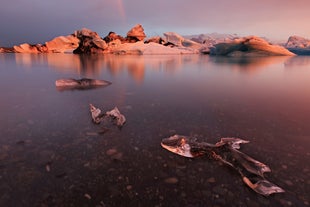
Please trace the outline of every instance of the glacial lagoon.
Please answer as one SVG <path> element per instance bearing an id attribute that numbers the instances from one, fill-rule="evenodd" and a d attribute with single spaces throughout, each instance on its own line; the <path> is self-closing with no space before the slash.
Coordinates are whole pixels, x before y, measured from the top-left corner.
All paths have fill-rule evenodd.
<path id="1" fill-rule="evenodd" d="M 284 57 L 263 57 L 241 58 L 213 57 L 205 55 L 147 55 L 143 56 L 101 55 L 45 54 L 0 54 L 0 89 L 1 93 L 0 112 L 0 206 L 161 206 L 309 206 L 310 179 L 310 56 Z M 181 157 L 164 150 L 160 145 L 161 140 L 175 134 L 181 134 L 195 137 L 199 140 L 214 143 L 222 137 L 238 137 L 251 142 L 241 147 L 241 151 L 266 164 L 271 168 L 271 172 L 265 174 L 267 179 L 283 188 L 286 192 L 265 197 L 255 193 L 243 183 L 239 175 L 234 171 L 207 157 L 195 159 Z M 113 83 L 109 86 L 90 90 L 56 90 L 55 81 L 61 78 L 90 78 L 107 80 Z M 89 108 L 90 103 L 107 112 L 116 106 L 126 117 L 126 123 L 121 129 L 108 122 L 94 124 L 91 119 Z"/>

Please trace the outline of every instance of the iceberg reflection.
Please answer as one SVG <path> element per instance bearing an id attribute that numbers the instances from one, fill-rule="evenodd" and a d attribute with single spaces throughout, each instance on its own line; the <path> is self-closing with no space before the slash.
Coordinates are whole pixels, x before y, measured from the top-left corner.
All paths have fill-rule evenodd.
<path id="1" fill-rule="evenodd" d="M 104 55 L 100 54 L 86 55 L 62 54 L 15 54 L 16 63 L 33 69 L 37 65 L 46 64 L 53 69 L 64 72 L 73 72 L 80 76 L 87 77 L 94 77 L 100 74 L 103 70 L 107 70 L 113 76 L 126 72 L 137 82 L 142 82 L 145 77 L 145 70 L 149 69 L 160 72 L 174 74 L 187 64 L 196 64 L 203 68 L 207 68 L 211 65 L 222 66 L 229 66 L 230 69 L 234 71 L 248 74 L 252 74 L 265 69 L 272 65 L 284 65 L 285 67 L 300 66 L 309 66 L 310 62 L 309 58 L 296 56 L 296 57 L 285 56 L 265 57 L 224 57 L 201 55 L 129 55 Z"/>

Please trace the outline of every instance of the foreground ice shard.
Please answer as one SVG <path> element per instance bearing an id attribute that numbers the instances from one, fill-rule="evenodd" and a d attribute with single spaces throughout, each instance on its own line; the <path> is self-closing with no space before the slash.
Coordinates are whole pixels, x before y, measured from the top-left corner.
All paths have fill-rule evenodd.
<path id="1" fill-rule="evenodd" d="M 99 124 L 105 116 L 112 117 L 114 121 L 115 120 L 116 120 L 116 124 L 118 127 L 122 127 L 125 124 L 126 120 L 125 116 L 122 114 L 121 113 L 117 107 L 113 107 L 115 108 L 111 110 L 104 113 L 102 113 L 100 109 L 95 107 L 94 105 L 90 104 L 89 103 L 90 109 L 90 110 L 93 122 L 97 124 Z"/>
<path id="2" fill-rule="evenodd" d="M 167 150 L 182 156 L 194 158 L 203 155 L 207 155 L 220 162 L 234 169 L 239 173 L 242 178 L 243 182 L 249 187 L 257 193 L 262 195 L 267 196 L 274 193 L 280 193 L 285 192 L 283 189 L 265 179 L 263 173 L 271 171 L 268 166 L 243 153 L 238 150 L 241 144 L 250 142 L 239 138 L 223 138 L 218 142 L 216 144 L 212 144 L 204 142 L 197 142 L 194 138 L 180 135 L 175 135 L 168 138 L 162 139 L 161 146 Z"/>
<path id="3" fill-rule="evenodd" d="M 94 105 L 90 104 L 89 103 L 90 109 L 90 110 L 93 122 L 97 124 L 99 124 L 101 121 L 103 114 L 102 116 L 101 111 L 100 109 L 95 107 Z"/>
<path id="4" fill-rule="evenodd" d="M 111 84 L 112 83 L 104 80 L 91 79 L 87 78 L 78 79 L 74 79 L 70 78 L 72 79 L 59 79 L 55 81 L 56 88 L 61 91 L 64 90 L 72 90 L 77 89 L 79 90 L 90 89 L 107 86 Z"/>
<path id="5" fill-rule="evenodd" d="M 120 113 L 119 109 L 116 107 L 110 111 L 108 111 L 107 110 L 106 115 L 110 116 L 115 119 L 116 119 L 116 125 L 120 127 L 122 127 L 126 121 L 126 119 L 124 115 Z"/>

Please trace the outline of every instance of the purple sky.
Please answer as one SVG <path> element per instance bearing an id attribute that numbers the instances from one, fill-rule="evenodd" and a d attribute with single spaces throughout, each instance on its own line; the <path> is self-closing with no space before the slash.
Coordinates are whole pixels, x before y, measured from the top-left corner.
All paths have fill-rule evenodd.
<path id="1" fill-rule="evenodd" d="M 142 24 L 148 37 L 158 35 L 170 31 L 176 32 L 182 35 L 208 33 L 216 32 L 221 33 L 237 34 L 242 36 L 247 35 L 255 35 L 267 37 L 271 40 L 285 40 L 292 35 L 297 35 L 310 38 L 310 0 L 232 0 L 228 1 L 224 0 L 158 0 L 154 1 L 146 0 L 92 0 L 88 1 L 82 0 L 52 0 L 48 1 L 40 0 L 0 0 L 0 46 L 10 46 L 26 42 L 31 44 L 38 43 L 43 43 L 57 36 L 70 34 L 79 29 L 84 27 L 98 32 L 103 37 L 107 35 L 109 31 L 113 31 L 125 37 L 128 30 L 138 23 Z"/>

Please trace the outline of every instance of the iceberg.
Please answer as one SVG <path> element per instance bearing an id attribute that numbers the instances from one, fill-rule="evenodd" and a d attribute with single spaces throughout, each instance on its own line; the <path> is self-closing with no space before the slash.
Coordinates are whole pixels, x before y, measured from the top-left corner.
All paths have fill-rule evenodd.
<path id="1" fill-rule="evenodd" d="M 250 56 L 292 56 L 296 55 L 285 48 L 279 45 L 274 45 L 261 38 L 254 36 L 249 36 L 248 37 L 238 38 L 228 42 L 215 44 L 211 49 L 210 47 L 210 55 L 223 56 L 237 57 Z"/>
<path id="2" fill-rule="evenodd" d="M 116 121 L 116 125 L 121 128 L 124 124 L 125 124 L 126 120 L 125 116 L 122 114 L 121 113 L 117 107 L 115 107 L 111 110 L 104 113 L 102 113 L 100 109 L 95 107 L 93 104 L 89 104 L 90 108 L 91 116 L 94 123 L 98 124 L 106 117 L 111 117 L 113 122 L 115 119 Z"/>
<path id="3" fill-rule="evenodd" d="M 298 55 L 310 55 L 310 40 L 299 36 L 290 36 L 285 46 L 288 50 Z"/>
<path id="4" fill-rule="evenodd" d="M 78 79 L 74 79 L 70 78 L 72 79 L 59 79 L 55 81 L 55 86 L 56 84 L 57 89 L 62 90 L 85 89 L 90 89 L 100 87 L 107 86 L 111 84 L 112 83 L 104 80 L 99 80 L 86 78 Z"/>

